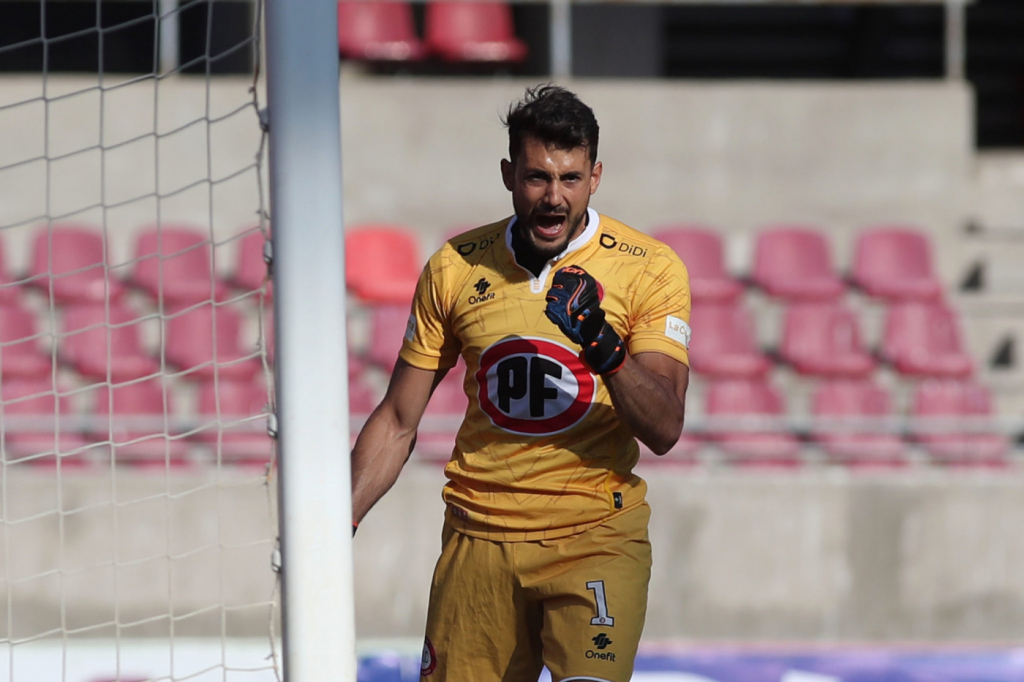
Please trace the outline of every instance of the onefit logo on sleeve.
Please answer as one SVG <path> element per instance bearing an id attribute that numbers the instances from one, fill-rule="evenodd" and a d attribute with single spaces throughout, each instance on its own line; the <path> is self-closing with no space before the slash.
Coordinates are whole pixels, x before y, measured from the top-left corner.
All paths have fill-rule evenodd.
<path id="1" fill-rule="evenodd" d="M 584 653 L 586 658 L 591 659 L 605 660 L 611 662 L 615 662 L 615 654 L 612 652 L 606 652 L 603 650 L 613 643 L 606 633 L 602 632 L 591 639 L 598 651 L 588 650 Z"/>

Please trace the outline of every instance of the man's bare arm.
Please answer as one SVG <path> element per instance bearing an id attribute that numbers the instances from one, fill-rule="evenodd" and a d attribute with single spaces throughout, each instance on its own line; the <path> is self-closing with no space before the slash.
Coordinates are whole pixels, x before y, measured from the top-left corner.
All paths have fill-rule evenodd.
<path id="1" fill-rule="evenodd" d="M 674 446 L 680 437 L 685 415 L 685 396 L 688 385 L 689 367 L 665 354 L 654 352 L 647 352 L 627 357 L 621 369 L 605 379 L 617 414 L 634 435 L 658 455 L 663 455 Z"/>
<path id="2" fill-rule="evenodd" d="M 399 358 L 394 370 L 384 399 L 371 414 L 359 435 L 351 455 L 352 479 L 352 517 L 354 523 L 359 523 L 369 510 L 393 485 L 414 447 L 418 425 L 434 388 L 446 374 L 446 370 L 433 371 L 415 368 Z"/>

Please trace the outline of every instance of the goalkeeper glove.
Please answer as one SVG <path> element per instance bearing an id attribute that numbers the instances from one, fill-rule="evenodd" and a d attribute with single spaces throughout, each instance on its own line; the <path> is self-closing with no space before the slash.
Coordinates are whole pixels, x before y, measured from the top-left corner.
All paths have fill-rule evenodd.
<path id="1" fill-rule="evenodd" d="M 600 306 L 601 293 L 599 283 L 580 266 L 571 265 L 558 270 L 553 277 L 553 284 L 547 293 L 545 314 L 569 339 L 583 347 L 580 357 L 593 373 L 608 376 L 622 367 L 626 354 L 622 339 L 606 320 L 606 313 Z"/>

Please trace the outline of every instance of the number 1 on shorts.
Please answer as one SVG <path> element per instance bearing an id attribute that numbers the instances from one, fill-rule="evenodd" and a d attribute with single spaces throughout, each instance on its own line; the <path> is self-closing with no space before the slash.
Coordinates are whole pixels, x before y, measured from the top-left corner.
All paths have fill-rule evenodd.
<path id="1" fill-rule="evenodd" d="M 604 625 L 610 627 L 614 627 L 614 618 L 609 615 L 605 595 L 604 580 L 586 582 L 586 588 L 594 591 L 597 611 L 597 615 L 591 619 L 591 625 Z"/>

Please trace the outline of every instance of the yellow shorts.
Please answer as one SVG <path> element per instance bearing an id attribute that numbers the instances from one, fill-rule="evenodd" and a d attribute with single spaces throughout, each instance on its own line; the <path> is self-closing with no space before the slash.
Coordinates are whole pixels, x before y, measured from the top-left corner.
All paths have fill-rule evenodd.
<path id="1" fill-rule="evenodd" d="M 543 664 L 550 670 L 553 682 L 580 680 L 603 682 L 629 682 L 645 618 L 651 563 L 651 551 L 647 532 L 650 510 L 646 503 L 608 518 L 602 525 L 576 535 L 547 541 L 497 542 L 467 536 L 446 525 L 443 532 L 443 548 L 433 576 L 421 671 L 421 682 L 536 682 Z"/>

